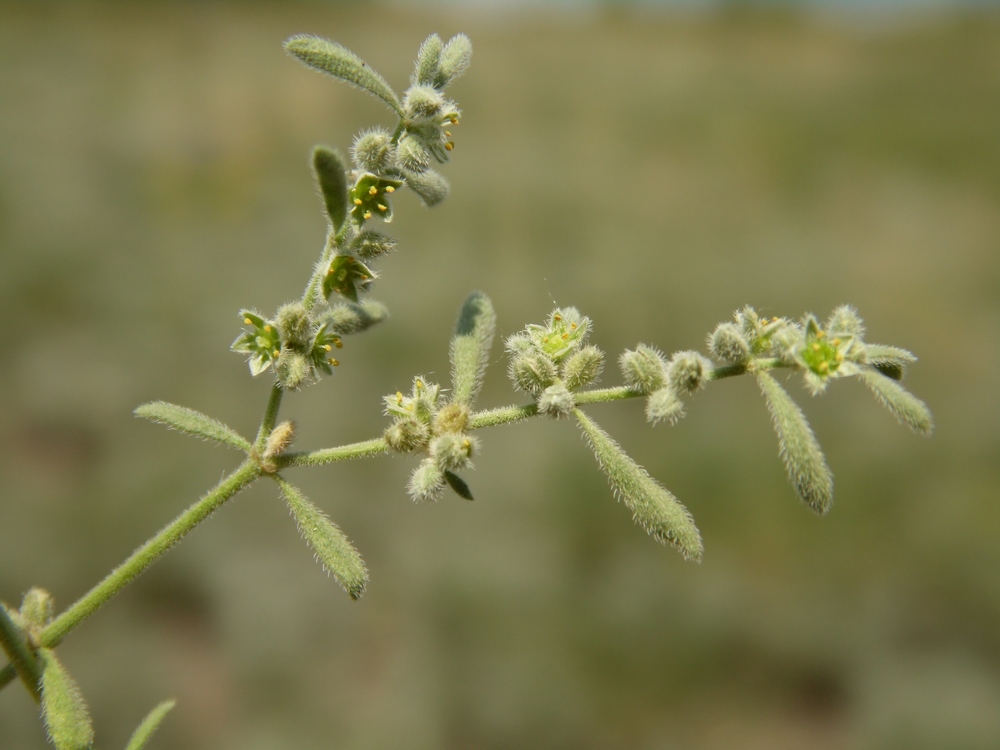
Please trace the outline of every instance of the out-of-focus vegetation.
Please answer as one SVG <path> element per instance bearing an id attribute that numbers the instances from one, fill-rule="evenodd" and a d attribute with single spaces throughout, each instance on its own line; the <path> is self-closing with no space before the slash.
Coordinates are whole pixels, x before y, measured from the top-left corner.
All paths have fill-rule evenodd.
<path id="1" fill-rule="evenodd" d="M 465 110 L 450 171 L 452 198 L 431 212 L 407 194 L 395 204 L 401 251 L 386 261 L 376 290 L 395 318 L 367 336 L 347 341 L 335 378 L 285 401 L 306 448 L 374 437 L 385 427 L 379 399 L 423 373 L 446 380 L 449 327 L 468 290 L 481 288 L 493 298 L 505 336 L 559 305 L 576 305 L 596 322 L 592 340 L 612 356 L 642 340 L 668 351 L 702 346 L 705 334 L 746 302 L 769 314 L 797 315 L 853 302 L 869 324 L 869 340 L 903 345 L 921 356 L 906 384 L 934 410 L 938 431 L 926 441 L 900 427 L 852 380 L 813 400 L 794 384 L 836 474 L 835 509 L 821 520 L 797 504 L 786 483 L 763 401 L 748 379 L 713 383 L 676 427 L 647 427 L 640 402 L 592 407 L 589 412 L 692 509 L 706 539 L 704 563 L 692 566 L 643 535 L 611 495 L 573 424 L 540 421 L 486 433 L 472 481 L 477 500 L 414 507 L 403 488 L 414 461 L 396 457 L 294 473 L 294 478 L 353 538 L 373 573 L 368 594 L 354 604 L 314 565 L 269 482 L 243 494 L 68 639 L 59 652 L 92 704 L 100 747 L 121 746 L 146 710 L 168 695 L 179 700 L 154 745 L 190 748 L 994 748 L 1000 745 L 1000 174 L 1000 16 L 946 15 L 878 25 L 776 13 L 547 15 L 406 10 L 336 5 L 31 3 L 0 7 L 0 476 L 0 597 L 13 604 L 33 584 L 67 605 L 233 465 L 236 456 L 130 417 L 135 404 L 161 398 L 205 411 L 251 433 L 269 388 L 229 351 L 241 305 L 269 310 L 298 294 L 323 240 L 324 223 L 307 164 L 314 142 L 348 148 L 350 133 L 389 118 L 380 105 L 285 58 L 279 43 L 295 31 L 327 35 L 354 49 L 399 86 L 426 34 L 468 32 L 477 50 L 472 69 L 454 91 Z M 46 746 L 34 706 L 14 685 L 0 693 L 0 746 L 17 750 Z M 515 402 L 500 363 L 488 375 L 483 406 Z M 617 221 L 596 223 L 609 204 Z"/>

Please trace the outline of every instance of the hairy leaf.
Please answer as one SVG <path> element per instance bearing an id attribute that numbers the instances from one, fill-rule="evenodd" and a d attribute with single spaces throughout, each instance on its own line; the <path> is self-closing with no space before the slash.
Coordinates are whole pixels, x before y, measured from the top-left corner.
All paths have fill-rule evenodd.
<path id="1" fill-rule="evenodd" d="M 338 527 L 317 507 L 312 503 L 295 487 L 276 474 L 274 478 L 278 484 L 302 534 L 315 553 L 322 565 L 330 572 L 353 599 L 357 599 L 363 594 L 368 581 L 367 571 L 359 554 Z"/>
<path id="2" fill-rule="evenodd" d="M 880 403 L 900 422 L 919 434 L 930 435 L 933 430 L 933 419 L 926 404 L 906 390 L 893 378 L 875 370 L 863 369 L 858 375 L 874 394 Z"/>
<path id="3" fill-rule="evenodd" d="M 689 512 L 675 497 L 629 457 L 611 437 L 592 421 L 578 408 L 573 412 L 593 450 L 598 463 L 607 476 L 615 495 L 631 510 L 636 521 L 657 540 L 674 545 L 686 559 L 700 560 L 703 549 L 700 534 Z"/>
<path id="4" fill-rule="evenodd" d="M 313 152 L 313 166 L 317 181 L 322 191 L 326 212 L 335 232 L 340 230 L 346 219 L 348 211 L 348 191 L 346 169 L 342 158 L 337 151 L 323 146 L 317 146 Z"/>
<path id="5" fill-rule="evenodd" d="M 305 64 L 349 83 L 378 97 L 394 110 L 398 115 L 403 116 L 403 111 L 398 97 L 386 81 L 360 58 L 342 45 L 312 35 L 296 35 L 285 41 L 285 49 Z"/>
<path id="6" fill-rule="evenodd" d="M 41 648 L 38 652 L 42 662 L 42 713 L 48 734 L 57 750 L 87 750 L 93 742 L 93 731 L 88 711 L 77 684 L 63 667 L 51 649 Z"/>
<path id="7" fill-rule="evenodd" d="M 474 497 L 469 486 L 462 478 L 450 471 L 446 470 L 443 473 L 445 481 L 458 496 L 469 501 L 473 501 Z"/>
<path id="8" fill-rule="evenodd" d="M 788 472 L 789 479 L 800 499 L 821 515 L 827 513 L 832 505 L 833 493 L 833 478 L 821 449 L 802 411 L 775 379 L 766 371 L 758 371 L 757 376 L 758 382 L 765 397 L 779 441 L 779 448 Z"/>
<path id="9" fill-rule="evenodd" d="M 134 410 L 135 415 L 167 426 L 192 435 L 215 441 L 246 452 L 251 452 L 251 444 L 230 427 L 195 410 L 161 401 L 141 405 Z"/>
<path id="10" fill-rule="evenodd" d="M 169 711 L 173 709 L 175 705 L 175 700 L 166 700 L 157 705 L 143 720 L 132 736 L 125 750 L 142 750 Z"/>
<path id="11" fill-rule="evenodd" d="M 451 343 L 450 354 L 452 369 L 453 402 L 461 404 L 472 405 L 481 388 L 495 331 L 496 317 L 491 301 L 483 292 L 475 291 L 469 295 L 462 306 Z"/>

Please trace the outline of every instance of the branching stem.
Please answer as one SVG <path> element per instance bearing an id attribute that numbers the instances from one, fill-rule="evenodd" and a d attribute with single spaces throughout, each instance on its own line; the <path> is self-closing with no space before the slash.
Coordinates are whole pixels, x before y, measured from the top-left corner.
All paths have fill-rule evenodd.
<path id="1" fill-rule="evenodd" d="M 59 644 L 67 634 L 109 600 L 222 504 L 258 478 L 261 474 L 261 469 L 248 459 L 199 500 L 143 545 L 86 594 L 50 623 L 41 633 L 41 645 L 50 649 Z M 271 402 L 280 401 L 280 396 L 276 399 L 272 396 Z"/>

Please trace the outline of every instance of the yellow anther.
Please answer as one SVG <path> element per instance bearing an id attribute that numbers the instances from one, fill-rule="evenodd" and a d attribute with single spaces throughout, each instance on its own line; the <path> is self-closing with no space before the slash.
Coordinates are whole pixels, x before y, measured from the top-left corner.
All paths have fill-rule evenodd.
<path id="1" fill-rule="evenodd" d="M 343 343 L 340 339 L 336 339 L 334 343 L 335 347 L 339 349 L 343 347 Z"/>
<path id="2" fill-rule="evenodd" d="M 576 323 L 572 323 L 570 327 L 571 327 L 571 330 L 575 330 L 577 329 L 577 325 Z"/>
<path id="3" fill-rule="evenodd" d="M 826 332 L 822 330 L 818 330 L 816 334 L 817 338 L 822 338 L 826 336 Z"/>
<path id="4" fill-rule="evenodd" d="M 447 121 L 454 125 L 458 124 L 459 120 L 457 116 L 453 114 L 453 115 L 448 116 Z"/>
<path id="5" fill-rule="evenodd" d="M 272 351 L 272 357 L 278 357 L 280 354 L 280 350 L 276 349 Z"/>
<path id="6" fill-rule="evenodd" d="M 445 130 L 444 133 L 447 137 L 451 137 L 452 135 L 451 131 Z"/>
<path id="7" fill-rule="evenodd" d="M 335 367 L 339 366 L 339 361 L 335 359 L 332 358 L 328 360 L 329 364 Z"/>
<path id="8" fill-rule="evenodd" d="M 843 353 L 838 351 L 835 356 L 835 360 L 839 363 L 843 361 L 844 357 Z"/>
<path id="9" fill-rule="evenodd" d="M 838 337 L 831 340 L 831 344 L 836 347 L 840 346 L 842 342 L 840 338 Z"/>
<path id="10" fill-rule="evenodd" d="M 263 330 L 269 333 L 273 331 L 272 327 L 268 324 L 269 325 L 265 325 Z"/>
<path id="11" fill-rule="evenodd" d="M 401 404 L 403 400 L 403 394 L 397 390 L 396 397 L 397 404 Z"/>
<path id="12" fill-rule="evenodd" d="M 360 198 L 354 198 L 353 202 L 355 206 L 361 206 L 363 202 Z"/>
<path id="13" fill-rule="evenodd" d="M 395 187 L 391 185 L 385 187 L 385 192 L 388 193 L 392 193 L 395 191 Z"/>
<path id="14" fill-rule="evenodd" d="M 378 191 L 376 186 L 372 185 L 369 189 L 368 193 L 370 194 L 368 195 L 376 195 Z"/>
<path id="15" fill-rule="evenodd" d="M 829 368 L 829 363 L 826 361 L 824 361 L 819 364 L 818 370 L 819 368 L 820 372 L 824 373 L 828 372 Z"/>
<path id="16" fill-rule="evenodd" d="M 569 333 L 565 333 L 561 335 L 563 340 L 567 340 L 570 338 L 570 334 Z"/>
<path id="17" fill-rule="evenodd" d="M 372 214 L 370 210 L 366 210 L 363 214 L 363 218 L 367 220 L 371 218 Z"/>
<path id="18" fill-rule="evenodd" d="M 811 347 L 814 352 L 820 352 L 821 350 L 821 346 L 818 342 L 814 342 Z"/>
<path id="19" fill-rule="evenodd" d="M 449 141 L 444 146 L 447 151 L 451 151 L 454 149 L 455 145 L 453 142 Z"/>
<path id="20" fill-rule="evenodd" d="M 562 316 L 558 314 L 556 314 L 553 316 L 553 320 L 557 322 L 562 320 Z"/>
<path id="21" fill-rule="evenodd" d="M 467 437 L 463 442 L 463 448 L 468 452 L 471 448 L 471 442 Z"/>
<path id="22" fill-rule="evenodd" d="M 332 350 L 332 349 L 331 345 L 327 344 L 323 346 L 324 350 L 328 352 Z"/>
<path id="23" fill-rule="evenodd" d="M 253 322 L 249 317 L 245 317 L 243 322 L 247 325 L 251 325 L 254 323 Z"/>
<path id="24" fill-rule="evenodd" d="M 377 204 L 377 208 L 381 211 L 383 212 L 387 211 L 387 206 L 382 204 Z"/>
<path id="25" fill-rule="evenodd" d="M 547 335 L 542 338 L 542 343 L 548 343 L 550 337 Z"/>
<path id="26" fill-rule="evenodd" d="M 760 324 L 764 326 L 768 325 L 769 319 L 765 317 L 764 317 L 760 319 Z"/>

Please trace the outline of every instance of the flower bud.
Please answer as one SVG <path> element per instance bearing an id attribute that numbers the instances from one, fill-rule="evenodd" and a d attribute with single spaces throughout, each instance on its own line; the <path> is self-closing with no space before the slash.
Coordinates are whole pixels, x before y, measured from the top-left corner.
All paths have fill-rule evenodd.
<path id="1" fill-rule="evenodd" d="M 640 343 L 635 350 L 626 350 L 619 359 L 620 368 L 627 386 L 630 390 L 642 394 L 648 394 L 663 387 L 666 383 L 665 362 L 662 354 L 654 348 Z"/>
<path id="2" fill-rule="evenodd" d="M 445 406 L 439 410 L 434 420 L 434 430 L 436 434 L 449 433 L 462 433 L 467 429 L 469 418 L 469 408 L 463 404 L 453 403 Z"/>
<path id="3" fill-rule="evenodd" d="M 443 201 L 449 193 L 450 186 L 446 178 L 435 170 L 428 168 L 421 172 L 405 172 L 406 185 L 421 198 L 425 206 L 432 207 Z"/>
<path id="4" fill-rule="evenodd" d="M 313 370 L 308 360 L 303 354 L 284 348 L 275 363 L 275 373 L 278 384 L 283 388 L 290 390 L 295 390 L 309 382 L 313 374 Z"/>
<path id="5" fill-rule="evenodd" d="M 471 436 L 459 433 L 446 433 L 436 437 L 430 442 L 429 451 L 431 457 L 442 471 L 463 469 L 470 465 L 472 456 L 476 446 Z"/>
<path id="6" fill-rule="evenodd" d="M 264 458 L 271 458 L 285 451 L 293 442 L 295 435 L 295 423 L 290 420 L 281 423 L 274 428 L 268 437 L 265 446 L 263 454 Z"/>
<path id="7" fill-rule="evenodd" d="M 404 133 L 399 140 L 396 153 L 398 164 L 406 171 L 418 173 L 422 172 L 430 166 L 431 155 L 417 137 L 410 133 Z"/>
<path id="8" fill-rule="evenodd" d="M 358 257 L 364 259 L 372 259 L 386 254 L 394 250 L 397 244 L 396 239 L 372 230 L 363 230 L 351 243 L 351 248 Z"/>
<path id="9" fill-rule="evenodd" d="M 742 364 L 748 361 L 750 357 L 750 347 L 737 325 L 733 323 L 720 323 L 709 338 L 709 349 L 713 355 L 724 361 L 736 364 Z"/>
<path id="10" fill-rule="evenodd" d="M 688 395 L 703 387 L 706 382 L 706 377 L 713 369 L 712 363 L 705 356 L 693 351 L 682 351 L 674 354 L 667 367 L 667 380 L 669 385 L 677 394 Z"/>
<path id="11" fill-rule="evenodd" d="M 299 302 L 295 302 L 284 305 L 278 309 L 275 319 L 280 335 L 286 346 L 296 349 L 306 349 L 311 342 L 312 334 L 311 325 L 308 314 L 304 306 Z"/>
<path id="12" fill-rule="evenodd" d="M 583 348 L 568 358 L 565 362 L 562 369 L 562 378 L 568 389 L 575 390 L 592 382 L 600 373 L 603 367 L 604 355 L 597 347 L 591 345 Z"/>
<path id="13" fill-rule="evenodd" d="M 554 418 L 568 417 L 576 406 L 572 393 L 561 383 L 557 383 L 545 389 L 537 398 L 537 404 L 539 412 Z"/>
<path id="14" fill-rule="evenodd" d="M 386 431 L 384 437 L 390 448 L 399 452 L 411 452 L 426 446 L 430 437 L 430 431 L 427 425 L 412 417 L 396 420 Z"/>
<path id="15" fill-rule="evenodd" d="M 655 423 L 665 420 L 673 424 L 685 415 L 683 403 L 674 391 L 668 386 L 655 391 L 648 397 L 646 405 L 646 416 L 648 421 Z"/>
<path id="16" fill-rule="evenodd" d="M 31 630 L 44 628 L 53 618 L 54 608 L 52 597 L 46 590 L 37 587 L 33 587 L 26 592 L 23 598 L 19 614 L 25 628 Z"/>
<path id="17" fill-rule="evenodd" d="M 393 165 L 395 156 L 390 134 L 381 127 L 361 133 L 355 140 L 352 149 L 352 155 L 355 165 L 363 171 L 381 174 Z"/>
<path id="18" fill-rule="evenodd" d="M 414 502 L 437 500 L 445 486 L 443 473 L 433 459 L 427 458 L 421 462 L 412 474 L 408 486 L 408 493 Z"/>
<path id="19" fill-rule="evenodd" d="M 441 111 L 446 101 L 440 91 L 429 85 L 414 85 L 409 88 L 404 97 L 404 109 L 408 118 L 423 117 L 433 117 Z"/>
<path id="20" fill-rule="evenodd" d="M 529 350 L 514 356 L 510 365 L 509 375 L 516 388 L 532 395 L 537 395 L 554 383 L 556 376 L 556 368 L 550 359 L 541 353 Z"/>

